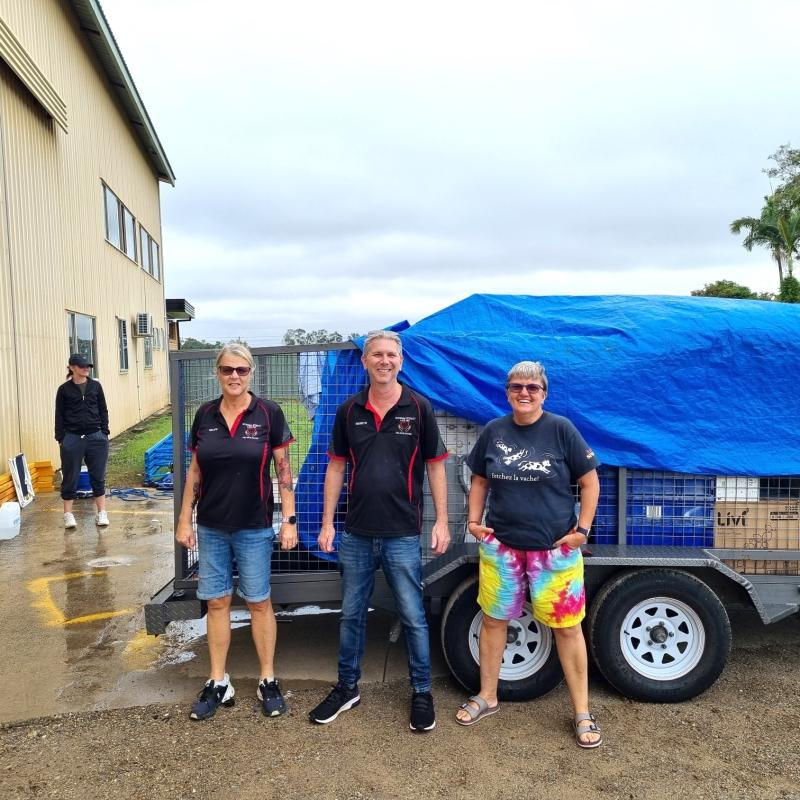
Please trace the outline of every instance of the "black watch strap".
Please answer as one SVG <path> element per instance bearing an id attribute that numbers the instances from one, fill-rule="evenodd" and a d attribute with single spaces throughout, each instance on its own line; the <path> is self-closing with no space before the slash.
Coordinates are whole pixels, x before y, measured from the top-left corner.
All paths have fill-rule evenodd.
<path id="1" fill-rule="evenodd" d="M 590 532 L 590 528 L 585 528 L 580 526 L 576 526 L 576 532 L 580 533 L 583 535 L 588 539 Z"/>
<path id="2" fill-rule="evenodd" d="M 292 515 L 288 517 L 284 517 L 282 520 L 282 523 L 287 523 L 291 525 L 295 525 L 297 521 L 296 515 Z"/>

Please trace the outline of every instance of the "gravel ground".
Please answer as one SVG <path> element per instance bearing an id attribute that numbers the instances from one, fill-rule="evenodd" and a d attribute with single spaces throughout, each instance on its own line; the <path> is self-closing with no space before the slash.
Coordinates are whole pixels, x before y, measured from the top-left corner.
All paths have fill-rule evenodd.
<path id="1" fill-rule="evenodd" d="M 407 720 L 408 691 L 404 684 L 377 684 L 362 686 L 362 705 L 325 727 L 308 723 L 305 712 L 321 698 L 320 690 L 291 691 L 289 716 L 267 721 L 241 685 L 236 706 L 203 723 L 189 723 L 185 706 L 166 705 L 50 717 L 0 727 L 0 798 L 206 798 L 325 798 L 332 800 L 380 798 L 563 798 L 600 797 L 654 800 L 681 798 L 737 799 L 800 798 L 800 698 L 797 667 L 800 637 L 751 649 L 736 649 L 720 681 L 699 699 L 678 705 L 639 704 L 624 699 L 598 679 L 592 681 L 593 707 L 605 731 L 606 745 L 595 751 L 579 751 L 570 735 L 566 690 L 562 686 L 536 702 L 504 705 L 500 713 L 467 730 L 453 722 L 453 713 L 464 694 L 449 680 L 435 686 L 438 727 L 428 735 L 411 733 Z"/>

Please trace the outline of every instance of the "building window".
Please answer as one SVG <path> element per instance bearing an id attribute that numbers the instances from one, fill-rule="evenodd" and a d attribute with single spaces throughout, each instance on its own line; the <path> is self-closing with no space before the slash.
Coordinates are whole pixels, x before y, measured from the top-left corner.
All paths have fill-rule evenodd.
<path id="1" fill-rule="evenodd" d="M 127 324 L 127 320 L 118 318 L 119 357 L 119 368 L 121 372 L 128 372 L 128 347 Z"/>
<path id="2" fill-rule="evenodd" d="M 153 368 L 153 343 L 151 337 L 143 337 L 144 345 L 144 368 Z"/>
<path id="3" fill-rule="evenodd" d="M 94 365 L 91 375 L 96 378 L 98 373 L 95 318 L 74 312 L 67 312 L 69 353 L 79 353 L 85 357 Z"/>
<path id="4" fill-rule="evenodd" d="M 122 206 L 123 224 L 123 228 L 125 251 L 126 254 L 131 260 L 136 261 L 136 237 L 135 233 L 136 229 L 134 217 L 128 209 Z"/>
<path id="5" fill-rule="evenodd" d="M 156 280 L 160 282 L 160 250 L 159 246 L 155 241 L 151 240 L 152 245 L 151 258 L 151 273 Z"/>
<path id="6" fill-rule="evenodd" d="M 117 197 L 108 187 L 104 185 L 105 212 L 106 228 L 106 239 L 117 248 L 122 249 L 122 230 L 120 222 L 120 209 L 121 205 Z"/>
<path id="7" fill-rule="evenodd" d="M 160 250 L 159 246 L 142 226 L 140 226 L 140 241 L 141 263 L 142 269 L 160 282 L 161 273 L 160 262 Z"/>
<path id="8" fill-rule="evenodd" d="M 140 243 L 141 263 L 142 269 L 146 272 L 150 272 L 150 258 L 149 235 L 145 229 L 141 225 L 139 229 L 140 233 Z"/>
<path id="9" fill-rule="evenodd" d="M 136 263 L 137 259 L 136 232 L 135 218 L 108 186 L 103 184 L 106 228 L 106 239 Z"/>

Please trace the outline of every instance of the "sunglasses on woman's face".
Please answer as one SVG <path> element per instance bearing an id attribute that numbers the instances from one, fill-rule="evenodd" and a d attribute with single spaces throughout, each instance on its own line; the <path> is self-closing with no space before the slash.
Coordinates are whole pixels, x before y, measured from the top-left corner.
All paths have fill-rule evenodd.
<path id="1" fill-rule="evenodd" d="M 239 377 L 244 377 L 250 374 L 251 370 L 251 366 L 239 366 L 235 367 L 231 366 L 219 366 L 218 371 L 224 376 L 231 376 L 235 371 Z"/>
<path id="2" fill-rule="evenodd" d="M 516 394 L 521 393 L 523 389 L 526 389 L 530 395 L 536 394 L 543 390 L 544 387 L 540 384 L 532 383 L 525 384 L 513 382 L 508 385 L 508 390 L 512 393 Z"/>

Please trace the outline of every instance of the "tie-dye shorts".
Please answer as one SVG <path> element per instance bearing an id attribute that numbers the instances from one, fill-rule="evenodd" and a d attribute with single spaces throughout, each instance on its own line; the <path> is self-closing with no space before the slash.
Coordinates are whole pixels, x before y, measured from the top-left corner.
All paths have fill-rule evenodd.
<path id="1" fill-rule="evenodd" d="M 495 619 L 510 620 L 522 615 L 526 592 L 529 587 L 534 619 L 550 627 L 558 628 L 575 626 L 585 617 L 585 595 L 583 561 L 580 549 L 564 545 L 555 549 L 526 551 L 507 547 L 490 534 L 481 541 L 480 548 L 478 603 L 485 614 Z"/>

